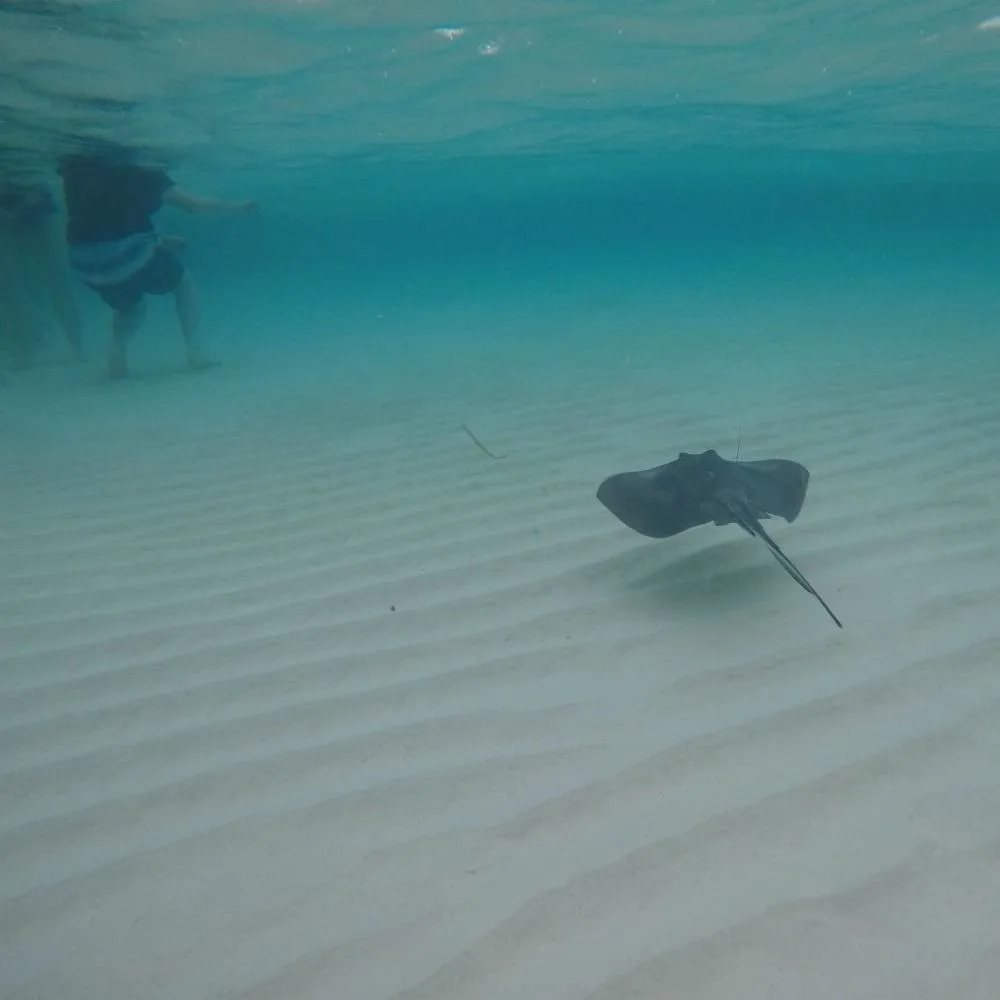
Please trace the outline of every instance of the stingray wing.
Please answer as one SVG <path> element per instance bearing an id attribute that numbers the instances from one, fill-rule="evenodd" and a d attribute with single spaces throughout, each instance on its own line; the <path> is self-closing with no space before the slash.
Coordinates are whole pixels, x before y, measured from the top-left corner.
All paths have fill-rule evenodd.
<path id="1" fill-rule="evenodd" d="M 767 533 L 756 516 L 744 504 L 731 499 L 726 504 L 732 513 L 734 522 L 738 524 L 751 535 L 761 540 L 767 547 L 776 560 L 795 581 L 807 592 L 816 598 L 839 628 L 843 628 L 842 623 L 822 597 L 812 586 L 798 568 Z"/>
<path id="2" fill-rule="evenodd" d="M 597 491 L 597 499 L 619 520 L 634 531 L 651 538 L 667 538 L 713 520 L 703 503 L 704 496 L 693 488 L 687 478 L 679 474 L 676 462 L 652 469 L 615 474 L 604 480 Z"/>
<path id="3" fill-rule="evenodd" d="M 796 519 L 803 506 L 809 482 L 809 473 L 805 466 L 784 458 L 731 463 L 734 467 L 731 474 L 733 485 L 737 484 L 758 516 L 764 514 L 781 517 L 790 523 Z"/>

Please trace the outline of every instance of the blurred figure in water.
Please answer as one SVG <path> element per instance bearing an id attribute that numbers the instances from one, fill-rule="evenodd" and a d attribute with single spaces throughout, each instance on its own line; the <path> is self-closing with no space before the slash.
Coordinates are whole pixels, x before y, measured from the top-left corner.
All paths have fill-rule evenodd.
<path id="1" fill-rule="evenodd" d="M 43 181 L 0 177 L 0 349 L 11 368 L 29 367 L 47 345 L 48 326 L 53 315 L 67 340 L 76 360 L 83 358 L 82 323 L 72 289 L 67 261 L 62 220 L 54 197 Z"/>
<path id="2" fill-rule="evenodd" d="M 175 237 L 157 235 L 151 217 L 165 204 L 195 215 L 256 215 L 258 210 L 255 201 L 231 202 L 196 196 L 179 188 L 163 169 L 138 164 L 136 155 L 117 147 L 62 157 L 59 167 L 67 209 L 67 237 L 71 265 L 89 287 L 93 289 L 113 311 L 108 368 L 112 379 L 127 376 L 127 345 L 145 317 L 144 296 L 172 294 L 191 369 L 210 366 L 200 347 L 198 303 L 194 281 L 181 259 L 185 241 Z"/>

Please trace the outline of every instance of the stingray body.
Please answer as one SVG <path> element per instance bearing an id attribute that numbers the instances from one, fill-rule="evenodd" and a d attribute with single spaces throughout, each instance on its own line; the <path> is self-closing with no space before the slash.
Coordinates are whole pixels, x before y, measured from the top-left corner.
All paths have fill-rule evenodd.
<path id="1" fill-rule="evenodd" d="M 760 521 L 778 515 L 790 523 L 796 519 L 803 505 L 809 481 L 808 469 L 793 460 L 777 459 L 745 462 L 724 460 L 715 450 L 709 450 L 699 454 L 681 453 L 677 460 L 650 469 L 613 475 L 603 481 L 597 492 L 598 500 L 624 524 L 649 538 L 665 538 L 704 524 L 726 525 L 735 523 L 752 536 L 762 541 L 774 557 L 799 585 L 818 600 L 839 628 L 842 624 L 823 599 L 764 529 Z"/>

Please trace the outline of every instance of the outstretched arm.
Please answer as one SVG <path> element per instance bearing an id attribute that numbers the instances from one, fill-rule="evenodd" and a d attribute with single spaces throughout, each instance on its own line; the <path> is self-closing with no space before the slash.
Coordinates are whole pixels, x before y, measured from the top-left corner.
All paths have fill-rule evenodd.
<path id="1" fill-rule="evenodd" d="M 162 198 L 165 203 L 193 215 L 256 215 L 260 212 L 257 203 L 253 201 L 245 201 L 233 202 L 194 195 L 174 185 L 167 190 Z"/>

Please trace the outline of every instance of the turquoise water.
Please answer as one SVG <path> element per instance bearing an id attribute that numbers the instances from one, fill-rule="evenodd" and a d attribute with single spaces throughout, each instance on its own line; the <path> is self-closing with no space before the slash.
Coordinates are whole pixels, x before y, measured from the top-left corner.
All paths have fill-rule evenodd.
<path id="1" fill-rule="evenodd" d="M 158 229 L 185 237 L 203 303 L 205 348 L 221 366 L 190 375 L 169 299 L 155 301 L 130 353 L 132 379 L 112 383 L 105 372 L 108 309 L 78 284 L 89 360 L 75 365 L 58 330 L 33 368 L 0 373 L 0 957 L 0 994 L 17 997 L 511 998 L 788 997 L 995 996 L 1000 819 L 997 457 L 1000 198 L 1000 3 L 722 0 L 440 2 L 436 0 L 0 0 L 0 171 L 50 179 L 54 158 L 85 138 L 137 146 L 195 194 L 260 201 L 259 218 L 191 218 L 164 207 Z M 791 457 L 810 469 L 809 499 L 794 526 L 773 519 L 775 537 L 843 621 L 843 632 L 735 526 L 699 528 L 657 544 L 622 527 L 594 498 L 603 477 L 709 448 L 744 458 Z M 505 461 L 489 461 L 461 431 L 464 422 Z"/>
<path id="2" fill-rule="evenodd" d="M 259 199 L 264 211 L 259 221 L 192 220 L 161 212 L 159 227 L 188 235 L 205 302 L 207 339 L 230 360 L 305 359 L 317 346 L 355 358 L 372 344 L 423 345 L 421 356 L 476 341 L 480 351 L 502 353 L 517 343 L 537 347 L 536 368 L 583 347 L 614 352 L 629 338 L 665 350 L 671 362 L 719 342 L 718 360 L 753 364 L 769 346 L 830 356 L 862 350 L 952 349 L 957 340 L 990 349 L 995 302 L 993 263 L 997 251 L 998 49 L 1000 38 L 982 4 L 714 3 L 510 4 L 499 17 L 484 7 L 435 3 L 360 5 L 289 0 L 246 4 L 169 2 L 22 3 L 0 12 L 6 76 L 0 96 L 6 161 L 20 170 L 47 170 L 55 154 L 83 137 L 113 138 L 169 160 L 178 183 L 200 193 Z M 101 352 L 106 317 L 84 290 L 89 338 Z M 156 317 L 137 356 L 170 335 Z"/>

